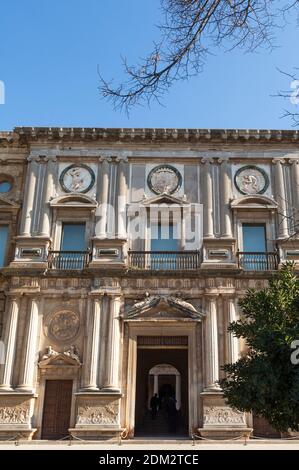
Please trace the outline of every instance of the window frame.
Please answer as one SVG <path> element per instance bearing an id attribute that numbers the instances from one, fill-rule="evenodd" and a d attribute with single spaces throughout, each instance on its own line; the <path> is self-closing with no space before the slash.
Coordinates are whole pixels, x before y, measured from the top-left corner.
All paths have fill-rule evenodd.
<path id="1" fill-rule="evenodd" d="M 2 220 L 4 221 L 0 221 L 0 225 L 1 227 L 3 226 L 7 227 L 7 237 L 6 244 L 4 252 L 3 262 L 3 266 L 0 265 L 0 270 L 8 265 L 9 253 L 10 248 L 11 230 L 11 225 L 8 221 Z"/>

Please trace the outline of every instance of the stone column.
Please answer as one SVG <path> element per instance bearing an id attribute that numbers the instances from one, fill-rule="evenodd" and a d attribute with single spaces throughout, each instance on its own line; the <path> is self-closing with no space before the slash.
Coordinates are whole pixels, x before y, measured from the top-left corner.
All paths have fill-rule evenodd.
<path id="1" fill-rule="evenodd" d="M 213 216 L 213 186 L 212 167 L 213 159 L 202 159 L 202 163 L 205 163 L 204 169 L 203 192 L 203 236 L 209 238 L 214 237 Z"/>
<path id="2" fill-rule="evenodd" d="M 34 204 L 35 190 L 37 181 L 38 167 L 38 163 L 39 157 L 35 157 L 29 156 L 28 158 L 29 164 L 28 164 L 26 181 L 25 186 L 25 195 L 24 202 L 22 210 L 22 218 L 20 234 L 22 236 L 30 236 L 31 231 L 32 213 Z"/>
<path id="3" fill-rule="evenodd" d="M 295 236 L 296 239 L 299 239 L 299 160 L 291 160 L 292 165 L 291 172 L 292 170 L 293 182 L 293 204 L 294 222 L 292 225 L 294 226 Z"/>
<path id="4" fill-rule="evenodd" d="M 278 238 L 284 239 L 288 237 L 288 222 L 286 216 L 287 216 L 286 205 L 286 198 L 284 181 L 283 172 L 283 166 L 284 160 L 278 159 L 274 159 L 273 162 L 275 166 L 275 197 L 278 204 Z"/>
<path id="5" fill-rule="evenodd" d="M 99 359 L 100 337 L 101 309 L 102 296 L 101 298 L 90 299 L 91 304 L 91 308 L 89 312 L 88 325 L 88 337 L 86 340 L 86 351 L 84 361 L 84 377 L 83 390 L 98 390 L 98 377 Z"/>
<path id="6" fill-rule="evenodd" d="M 10 301 L 9 311 L 6 326 L 3 340 L 4 344 L 5 361 L 3 365 L 1 366 L 2 370 L 0 387 L 0 391 L 11 390 L 12 388 L 12 379 L 14 362 L 16 349 L 16 345 L 17 329 L 19 312 L 20 304 L 20 298 L 11 298 Z"/>
<path id="7" fill-rule="evenodd" d="M 154 376 L 154 394 L 158 394 L 159 388 L 159 377 L 156 373 Z"/>
<path id="8" fill-rule="evenodd" d="M 231 189 L 231 182 L 230 167 L 228 159 L 219 159 L 220 164 L 221 162 L 220 173 L 221 173 L 220 177 L 221 181 L 220 186 L 221 189 L 220 194 L 220 199 L 221 203 L 220 207 L 221 213 L 221 237 L 232 238 L 232 223 L 230 207 Z"/>
<path id="9" fill-rule="evenodd" d="M 118 166 L 118 189 L 117 212 L 117 238 L 122 238 L 120 239 L 126 238 L 126 203 L 127 189 L 126 178 L 127 160 L 123 158 L 118 160 L 119 161 Z"/>
<path id="10" fill-rule="evenodd" d="M 110 303 L 108 328 L 109 328 L 108 336 L 106 361 L 106 375 L 104 385 L 101 391 L 115 392 L 119 392 L 119 366 L 120 344 L 120 321 L 119 317 L 120 307 L 120 296 L 112 296 L 109 303 Z"/>
<path id="11" fill-rule="evenodd" d="M 180 375 L 176 375 L 175 395 L 176 401 L 176 407 L 178 411 L 181 407 L 181 377 Z"/>
<path id="12" fill-rule="evenodd" d="M 216 307 L 216 298 L 212 297 L 206 299 L 207 306 L 205 338 L 206 342 L 206 390 L 219 390 L 220 388 L 218 383 L 219 377 L 219 363 L 218 340 L 217 310 Z"/>
<path id="13" fill-rule="evenodd" d="M 47 157 L 48 160 L 47 165 L 45 179 L 43 198 L 42 222 L 41 225 L 41 235 L 45 236 L 50 237 L 51 221 L 51 214 L 50 201 L 53 194 L 54 189 L 55 185 L 55 177 L 56 165 L 57 157 Z"/>
<path id="14" fill-rule="evenodd" d="M 18 389 L 27 391 L 32 392 L 34 387 L 33 385 L 33 381 L 36 364 L 36 351 L 38 328 L 38 322 L 39 318 L 38 311 L 38 298 L 32 298 L 31 303 L 29 316 L 27 324 L 27 329 L 24 343 L 23 356 L 20 374 Z"/>
<path id="15" fill-rule="evenodd" d="M 98 220 L 95 227 L 95 236 L 98 238 L 106 238 L 107 233 L 106 230 L 107 219 L 108 205 L 109 183 L 109 175 L 111 158 L 102 157 L 98 160 L 101 164 L 101 172 L 99 196 L 99 208 L 98 206 L 99 215 Z"/>
<path id="16" fill-rule="evenodd" d="M 231 333 L 233 332 L 228 332 L 228 362 L 230 363 L 236 363 L 239 357 L 239 351 L 238 338 Z M 228 324 L 237 320 L 236 311 L 235 301 L 232 297 L 227 300 L 228 314 Z"/>

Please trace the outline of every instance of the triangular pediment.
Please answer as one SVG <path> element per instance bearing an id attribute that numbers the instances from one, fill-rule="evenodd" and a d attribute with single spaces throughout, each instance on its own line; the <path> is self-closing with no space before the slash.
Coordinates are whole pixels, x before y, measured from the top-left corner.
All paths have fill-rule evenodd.
<path id="1" fill-rule="evenodd" d="M 3 209 L 12 209 L 16 210 L 20 208 L 19 204 L 16 203 L 8 199 L 3 196 L 0 195 L 0 208 Z"/>
<path id="2" fill-rule="evenodd" d="M 185 197 L 181 198 L 178 198 L 173 196 L 166 193 L 163 193 L 159 195 L 151 198 L 146 198 L 142 201 L 144 206 L 157 205 L 163 204 L 172 205 L 176 204 L 177 205 L 182 205 L 189 204 Z"/>
<path id="3" fill-rule="evenodd" d="M 201 321 L 204 316 L 204 314 L 196 309 L 192 304 L 182 299 L 170 296 L 150 296 L 130 307 L 125 313 L 124 318 L 126 320 L 149 320 L 161 319 L 169 320 L 171 319 L 176 320 L 186 320 Z"/>

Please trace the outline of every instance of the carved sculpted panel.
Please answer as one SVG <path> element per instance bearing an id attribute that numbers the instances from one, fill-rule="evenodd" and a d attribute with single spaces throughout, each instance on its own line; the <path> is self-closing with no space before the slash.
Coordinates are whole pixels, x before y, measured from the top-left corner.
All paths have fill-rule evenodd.
<path id="1" fill-rule="evenodd" d="M 77 424 L 84 424 L 111 425 L 117 425 L 119 420 L 118 421 L 119 411 L 119 402 L 115 401 L 108 404 L 102 405 L 91 403 L 79 406 L 78 413 Z"/>
<path id="2" fill-rule="evenodd" d="M 45 326 L 45 331 L 46 335 L 50 337 L 56 341 L 61 343 L 68 342 L 74 339 L 78 335 L 80 326 L 80 319 L 78 314 L 72 311 L 68 310 L 61 310 L 51 315 L 48 320 Z"/>
<path id="3" fill-rule="evenodd" d="M 204 407 L 204 425 L 241 425 L 245 426 L 246 424 L 245 413 L 237 411 L 225 406 L 211 406 L 209 407 Z"/>
<path id="4" fill-rule="evenodd" d="M 181 186 L 182 182 L 182 177 L 179 171 L 175 168 L 169 165 L 159 165 L 151 170 L 148 176 L 148 186 L 154 193 L 158 195 L 163 193 L 170 194 L 174 193 Z"/>
<path id="5" fill-rule="evenodd" d="M 92 169 L 88 166 L 84 164 L 74 164 L 69 166 L 63 170 L 60 176 L 60 183 L 63 190 L 68 193 L 72 192 L 81 193 L 85 193 L 89 191 L 93 187 L 95 180 L 95 175 Z"/>
<path id="6" fill-rule="evenodd" d="M 269 178 L 267 174 L 263 169 L 253 165 L 248 165 L 238 169 L 235 175 L 234 181 L 236 187 L 241 194 L 248 195 L 263 194 L 267 189 L 269 185 Z"/>
<path id="7" fill-rule="evenodd" d="M 8 406 L 0 407 L 0 424 L 28 424 L 30 416 L 29 415 L 29 409 L 27 406 L 23 405 L 18 405 L 14 406 Z"/>

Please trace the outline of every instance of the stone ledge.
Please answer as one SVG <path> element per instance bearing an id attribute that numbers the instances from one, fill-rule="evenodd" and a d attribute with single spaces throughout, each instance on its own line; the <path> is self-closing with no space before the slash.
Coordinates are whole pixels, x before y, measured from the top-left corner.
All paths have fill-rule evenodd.
<path id="1" fill-rule="evenodd" d="M 207 439 L 215 439 L 219 440 L 224 439 L 232 439 L 240 437 L 241 438 L 248 439 L 252 433 L 253 428 L 223 427 L 218 426 L 216 427 L 212 427 L 198 428 L 197 430 L 200 436 Z"/>

